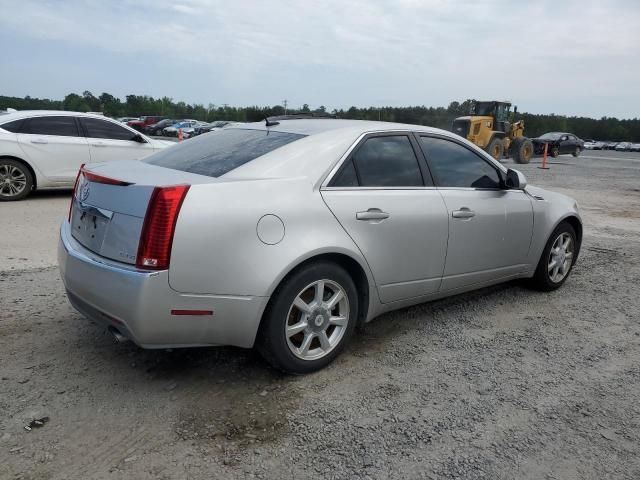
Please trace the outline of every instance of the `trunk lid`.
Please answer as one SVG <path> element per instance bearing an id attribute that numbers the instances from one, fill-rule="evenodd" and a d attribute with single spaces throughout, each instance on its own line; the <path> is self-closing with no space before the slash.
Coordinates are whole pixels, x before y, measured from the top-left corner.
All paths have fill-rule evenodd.
<path id="1" fill-rule="evenodd" d="M 214 178 L 147 164 L 136 161 L 120 161 L 86 166 L 85 170 L 90 174 L 98 175 L 105 178 L 94 178 L 90 175 L 80 175 L 72 204 L 70 224 L 73 237 L 86 248 L 103 257 L 130 264 L 135 264 L 145 215 L 155 186 L 213 183 L 219 181 Z"/>

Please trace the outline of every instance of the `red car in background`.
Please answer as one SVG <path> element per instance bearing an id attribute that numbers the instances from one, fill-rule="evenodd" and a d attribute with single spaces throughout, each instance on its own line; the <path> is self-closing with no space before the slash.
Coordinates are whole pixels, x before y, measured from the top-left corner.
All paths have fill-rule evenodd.
<path id="1" fill-rule="evenodd" d="M 141 132 L 143 132 L 147 126 L 152 125 L 167 117 L 159 116 L 142 116 L 138 119 L 127 122 L 127 125 Z"/>

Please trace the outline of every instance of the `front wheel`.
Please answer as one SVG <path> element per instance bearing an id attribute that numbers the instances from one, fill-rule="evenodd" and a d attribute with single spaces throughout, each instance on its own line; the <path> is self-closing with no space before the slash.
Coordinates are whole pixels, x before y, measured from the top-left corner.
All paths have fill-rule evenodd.
<path id="1" fill-rule="evenodd" d="M 33 178 L 28 168 L 21 162 L 7 158 L 0 158 L 0 201 L 14 201 L 23 199 L 30 193 L 33 187 Z"/>
<path id="2" fill-rule="evenodd" d="M 576 258 L 577 246 L 575 229 L 568 223 L 561 223 L 553 232 L 548 241 L 544 249 L 535 273 L 531 281 L 532 286 L 538 290 L 549 291 L 557 289 L 565 282 L 569 275 Z"/>
<path id="3" fill-rule="evenodd" d="M 495 160 L 499 161 L 503 158 L 504 150 L 504 145 L 502 139 L 498 138 L 494 138 L 487 146 L 486 150 Z"/>
<path id="4" fill-rule="evenodd" d="M 266 310 L 256 343 L 259 351 L 265 359 L 275 367 L 288 373 L 301 374 L 313 372 L 326 366 L 338 356 L 352 335 L 358 318 L 358 301 L 356 288 L 350 275 L 340 266 L 330 262 L 320 262 L 309 265 L 294 273 L 279 286 Z"/>

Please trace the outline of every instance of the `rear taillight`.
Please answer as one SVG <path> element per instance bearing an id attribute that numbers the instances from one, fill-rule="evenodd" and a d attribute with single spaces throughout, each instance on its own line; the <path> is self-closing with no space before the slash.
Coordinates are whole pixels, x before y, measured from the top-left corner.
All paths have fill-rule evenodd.
<path id="1" fill-rule="evenodd" d="M 144 221 L 135 265 L 140 268 L 157 270 L 169 268 L 171 250 L 175 228 L 180 208 L 189 189 L 188 184 L 168 187 L 157 187 L 153 190 Z"/>
<path id="2" fill-rule="evenodd" d="M 132 185 L 132 183 L 123 181 L 100 175 L 87 171 L 83 171 L 84 178 L 88 181 L 95 183 L 99 183 L 103 184 L 121 186 L 127 186 Z"/>
<path id="3" fill-rule="evenodd" d="M 71 222 L 71 217 L 73 205 L 76 194 L 78 184 L 80 176 L 85 165 L 86 164 L 82 164 L 79 169 L 75 180 L 73 191 L 69 208 L 68 217 L 68 221 Z"/>

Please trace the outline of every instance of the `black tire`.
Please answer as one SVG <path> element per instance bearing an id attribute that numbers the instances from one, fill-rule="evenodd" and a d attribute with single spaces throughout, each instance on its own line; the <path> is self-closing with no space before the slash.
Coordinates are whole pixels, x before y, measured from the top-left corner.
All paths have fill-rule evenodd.
<path id="1" fill-rule="evenodd" d="M 541 291 L 552 291 L 562 286 L 569 276 L 577 258 L 577 253 L 579 249 L 574 228 L 568 222 L 563 222 L 556 227 L 549 238 L 547 243 L 543 251 L 534 275 L 530 282 L 531 287 Z M 572 253 L 572 258 L 568 265 L 568 269 L 560 281 L 554 281 L 551 277 L 549 271 L 551 256 L 551 249 L 558 238 L 563 234 L 567 234 L 571 237 Z"/>
<path id="2" fill-rule="evenodd" d="M 34 182 L 33 177 L 28 167 L 23 162 L 8 158 L 0 158 L 0 201 L 15 201 L 22 200 L 30 194 L 33 188 Z"/>
<path id="3" fill-rule="evenodd" d="M 560 154 L 559 147 L 555 146 L 553 146 L 550 150 L 550 154 L 553 158 L 557 158 L 559 155 Z"/>
<path id="4" fill-rule="evenodd" d="M 256 348 L 265 359 L 274 367 L 287 373 L 304 374 L 318 370 L 328 365 L 339 355 L 352 336 L 357 322 L 359 309 L 357 291 L 352 278 L 343 268 L 336 264 L 329 262 L 323 261 L 307 265 L 296 271 L 286 278 L 273 294 L 263 317 L 256 341 Z M 291 325 L 290 320 L 294 311 L 293 302 L 307 287 L 320 280 L 327 280 L 336 284 L 346 293 L 348 315 L 342 336 L 337 339 L 337 343 L 322 358 L 312 359 L 304 359 L 294 354 L 285 333 L 286 326 Z M 308 315 L 308 322 L 312 328 L 311 320 L 317 312 Z M 326 295 L 332 292 L 324 290 Z M 306 337 L 306 332 L 300 333 Z M 316 349 L 320 347 L 319 340 Z"/>
<path id="5" fill-rule="evenodd" d="M 493 138 L 487 146 L 485 150 L 490 155 L 496 160 L 498 161 L 502 160 L 504 153 L 504 146 L 503 142 L 501 138 Z"/>
<path id="6" fill-rule="evenodd" d="M 575 147 L 574 153 L 573 151 L 572 153 L 573 157 L 577 157 L 576 158 L 580 155 L 581 151 L 579 147 Z"/>
<path id="7" fill-rule="evenodd" d="M 511 153 L 513 158 L 516 163 L 523 164 L 528 164 L 533 156 L 534 148 L 533 144 L 531 140 L 525 137 L 518 137 L 514 139 L 511 148 Z"/>

